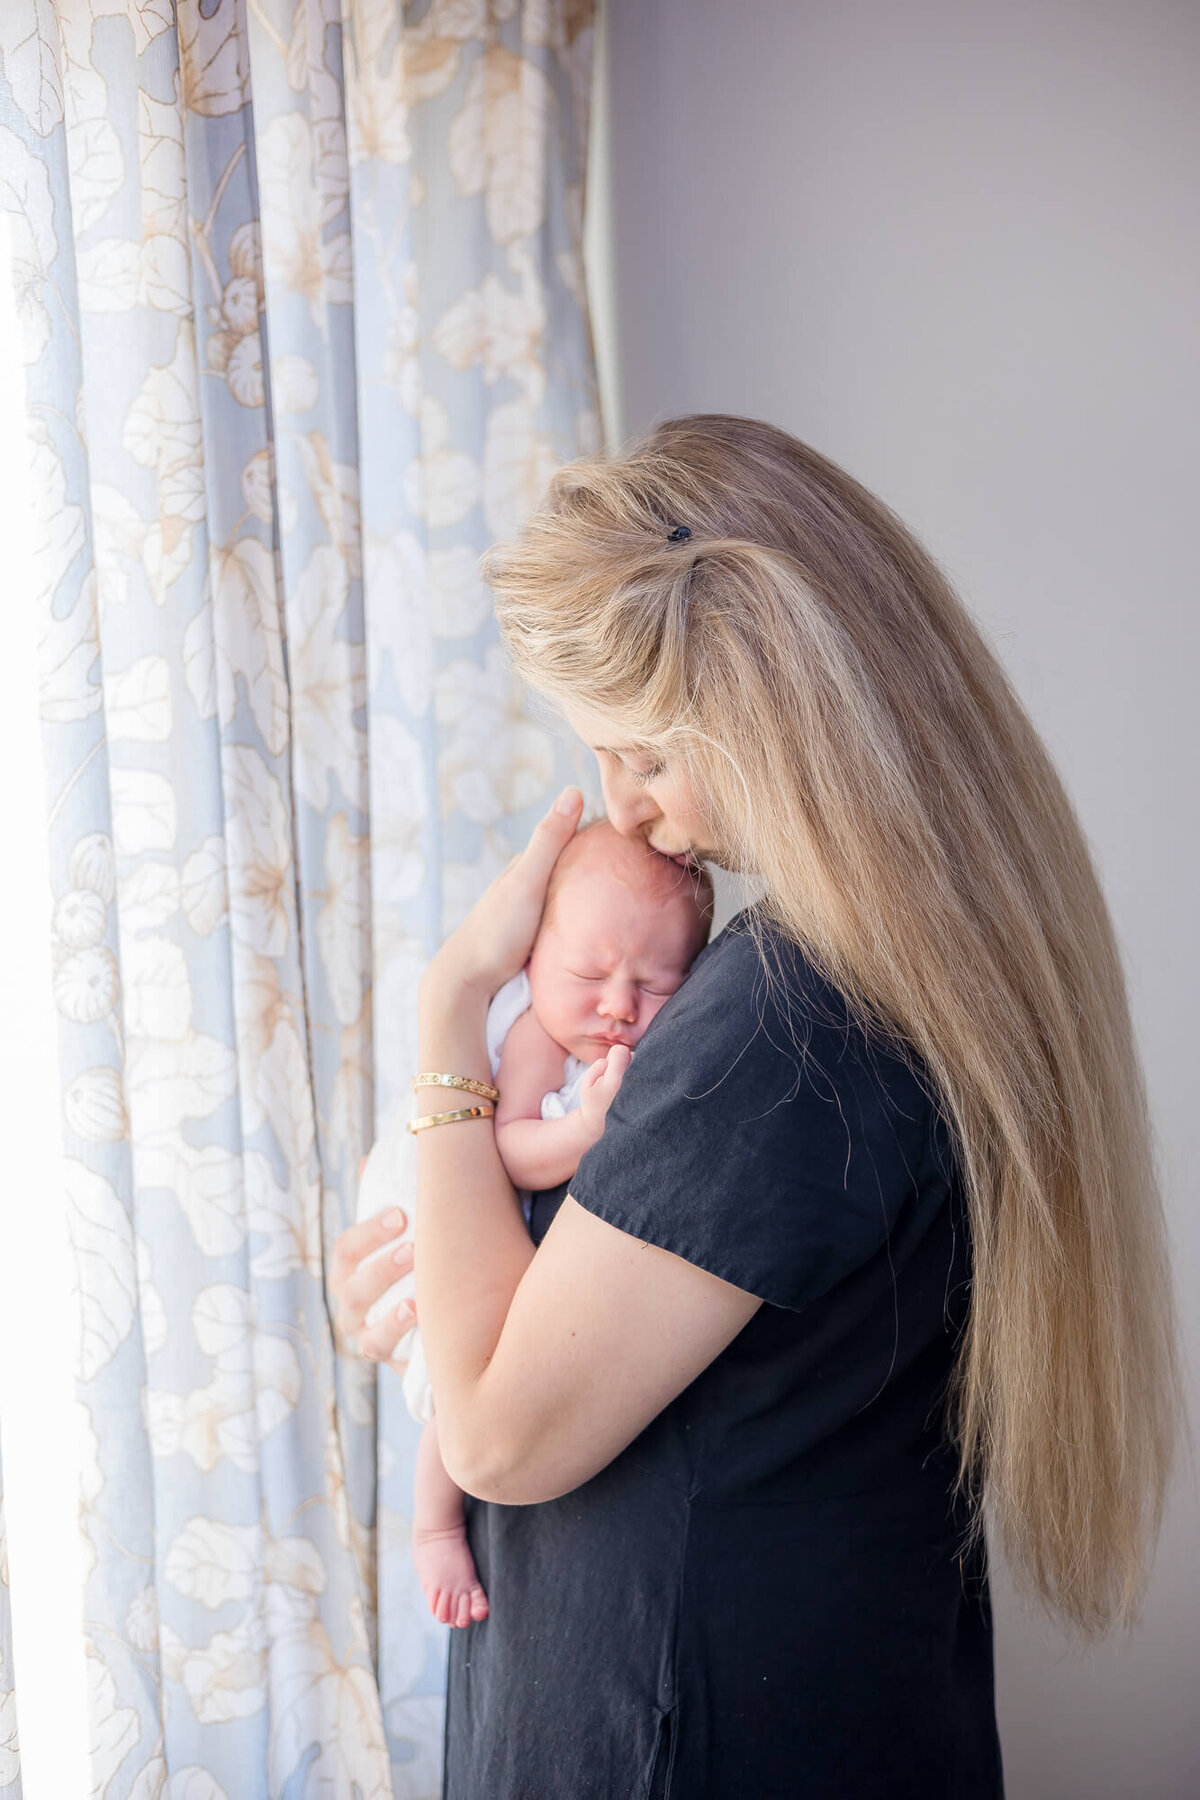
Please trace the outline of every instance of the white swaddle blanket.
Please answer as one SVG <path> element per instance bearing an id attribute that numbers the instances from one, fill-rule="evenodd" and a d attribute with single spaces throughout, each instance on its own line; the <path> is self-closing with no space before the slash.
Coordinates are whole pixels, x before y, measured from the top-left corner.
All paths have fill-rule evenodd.
<path id="1" fill-rule="evenodd" d="M 357 1194 L 356 1221 L 361 1221 L 392 1206 L 399 1206 L 407 1215 L 404 1229 L 364 1261 L 391 1254 L 398 1245 L 412 1240 L 415 1224 L 416 1188 L 416 1137 L 406 1129 L 414 1112 L 406 1077 L 404 1097 L 392 1109 L 366 1160 Z M 498 1072 L 502 1046 L 512 1025 L 531 1005 L 531 992 L 527 972 L 523 969 L 500 988 L 489 1005 L 486 1022 L 486 1043 L 493 1082 Z M 434 1404 L 419 1328 L 415 1324 L 397 1345 L 393 1355 L 402 1359 L 408 1345 L 408 1366 L 402 1383 L 407 1407 L 414 1418 L 425 1423 L 433 1416 Z M 543 1119 L 559 1118 L 578 1107 L 583 1078 L 589 1065 L 570 1055 L 566 1055 L 563 1086 L 544 1095 L 540 1110 Z M 412 1271 L 393 1284 L 370 1309 L 365 1322 L 372 1325 L 415 1294 Z M 472 1095 L 448 1096 L 445 1107 L 471 1103 Z M 530 1215 L 530 1194 L 519 1189 L 527 1223 Z"/>

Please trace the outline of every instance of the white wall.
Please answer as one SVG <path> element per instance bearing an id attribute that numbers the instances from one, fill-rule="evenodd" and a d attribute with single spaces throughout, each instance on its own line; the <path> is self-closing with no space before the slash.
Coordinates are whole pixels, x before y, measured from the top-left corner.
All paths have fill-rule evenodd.
<path id="1" fill-rule="evenodd" d="M 590 273 L 609 432 L 616 441 L 674 413 L 717 409 L 769 418 L 840 462 L 897 510 L 942 562 L 1001 653 L 1064 775 L 1096 854 L 1124 950 L 1159 1134 L 1194 1396 L 1200 1364 L 1200 1222 L 1196 1214 L 1197 740 L 1200 392 L 1200 7 L 1185 0 L 1011 0 L 992 6 L 948 0 L 602 0 L 600 75 L 588 222 Z M 1194 1471 L 1182 1464 L 1143 1621 L 1131 1641 L 1081 1651 L 1018 1600 L 996 1565 L 997 1690 L 1010 1800 L 1184 1800 L 1200 1793 L 1200 1503 Z"/>

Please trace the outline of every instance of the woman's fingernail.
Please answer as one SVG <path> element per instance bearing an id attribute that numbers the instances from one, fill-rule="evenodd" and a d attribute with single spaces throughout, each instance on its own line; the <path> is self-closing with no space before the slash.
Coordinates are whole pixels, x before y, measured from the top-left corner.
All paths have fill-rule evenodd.
<path id="1" fill-rule="evenodd" d="M 399 1263 L 409 1260 L 411 1256 L 411 1247 L 408 1245 L 402 1245 L 393 1250 L 393 1261 Z"/>
<path id="2" fill-rule="evenodd" d="M 577 803 L 581 796 L 579 789 L 572 786 L 564 790 L 556 802 L 554 810 L 559 814 L 568 815 L 574 811 Z"/>
<path id="3" fill-rule="evenodd" d="M 402 1228 L 404 1221 L 404 1215 L 398 1208 L 391 1208 L 383 1216 L 383 1225 L 390 1230 L 396 1230 Z"/>

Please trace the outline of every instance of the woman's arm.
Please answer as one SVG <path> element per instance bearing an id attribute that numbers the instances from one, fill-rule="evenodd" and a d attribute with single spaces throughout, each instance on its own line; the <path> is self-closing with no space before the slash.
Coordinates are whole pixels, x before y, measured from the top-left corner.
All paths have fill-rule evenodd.
<path id="1" fill-rule="evenodd" d="M 490 1120 L 432 1128 L 419 1134 L 415 1271 L 418 1313 L 437 1404 L 443 1462 L 454 1481 L 481 1498 L 513 1504 L 544 1501 L 577 1487 L 609 1462 L 743 1329 L 761 1299 L 656 1246 L 644 1244 L 566 1199 L 536 1253 L 499 1157 Z M 421 1067 L 488 1078 L 484 1023 L 489 997 L 525 962 L 536 934 L 551 868 L 576 827 L 582 798 L 567 791 L 565 811 L 546 815 L 524 852 L 502 873 L 431 964 L 420 994 Z M 335 1249 L 329 1284 L 341 1331 L 354 1337 L 365 1354 L 386 1359 L 409 1325 L 393 1322 L 363 1329 L 364 1313 L 394 1274 L 358 1259 L 395 1228 L 379 1217 L 344 1232 Z M 445 1109 L 445 1091 L 424 1088 L 416 1098 L 424 1112 Z"/>
<path id="2" fill-rule="evenodd" d="M 571 1203 L 569 1196 L 535 1253 L 490 1128 L 472 1121 L 419 1133 L 415 1270 L 418 1313 L 437 1406 L 442 1457 L 453 1480 L 480 1498 L 518 1505 L 545 1500 L 575 1488 L 614 1458 L 745 1327 L 761 1299 L 659 1247 L 645 1244 Z M 576 825 L 552 813 L 539 825 L 528 851 L 489 889 L 490 908 L 474 912 L 429 966 L 420 991 L 419 1039 L 421 1067 L 488 1078 L 484 1025 L 488 997 L 523 961 L 533 940 L 551 867 Z M 422 1112 L 444 1109 L 444 1093 L 428 1088 L 417 1097 Z"/>
<path id="3" fill-rule="evenodd" d="M 490 1081 L 490 1063 L 480 1050 L 488 1000 L 528 959 L 540 920 L 550 873 L 559 853 L 574 834 L 583 803 L 579 790 L 568 788 L 538 826 L 525 850 L 517 855 L 487 889 L 461 927 L 448 939 L 424 978 L 427 983 L 452 964 L 450 990 L 476 998 L 471 1017 L 479 1026 L 471 1038 L 474 1068 L 442 1071 L 474 1074 Z M 367 1260 L 375 1249 L 396 1239 L 408 1220 L 398 1207 L 342 1231 L 333 1248 L 327 1281 L 337 1343 L 341 1351 L 355 1350 L 369 1360 L 388 1361 L 413 1324 L 413 1316 L 385 1318 L 368 1327 L 365 1317 L 393 1280 L 414 1266 L 414 1243 L 398 1243 L 390 1257 Z M 517 1238 L 503 1233 L 508 1256 L 522 1266 L 533 1251 L 522 1221 Z M 424 1132 L 423 1137 L 454 1131 L 478 1134 L 484 1123 L 473 1121 Z M 437 1088 L 419 1092 L 417 1105 L 425 1111 L 436 1110 Z M 506 1181 L 501 1185 L 509 1211 L 518 1216 L 514 1192 Z M 495 1156 L 492 1121 L 487 1121 L 486 1136 Z"/>

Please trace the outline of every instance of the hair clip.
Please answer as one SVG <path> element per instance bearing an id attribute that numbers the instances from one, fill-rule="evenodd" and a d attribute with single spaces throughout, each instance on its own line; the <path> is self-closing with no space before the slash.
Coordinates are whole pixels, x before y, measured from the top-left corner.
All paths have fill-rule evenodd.
<path id="1" fill-rule="evenodd" d="M 690 528 L 685 525 L 676 525 L 668 535 L 667 541 L 672 542 L 688 540 L 692 534 Z"/>

